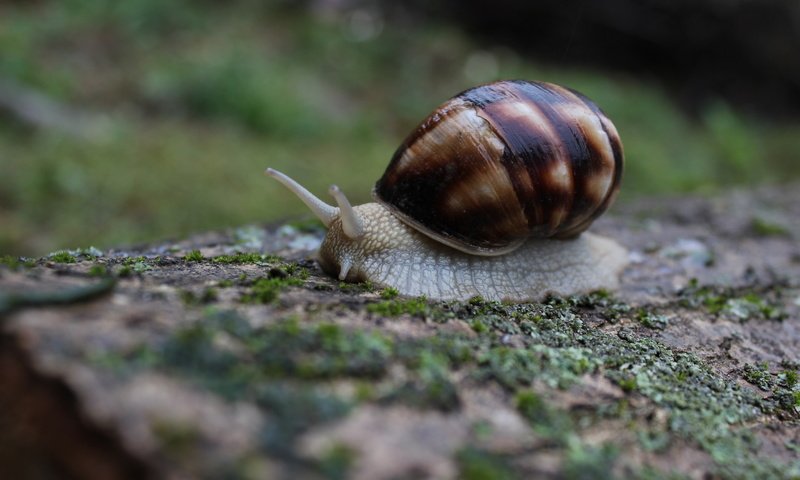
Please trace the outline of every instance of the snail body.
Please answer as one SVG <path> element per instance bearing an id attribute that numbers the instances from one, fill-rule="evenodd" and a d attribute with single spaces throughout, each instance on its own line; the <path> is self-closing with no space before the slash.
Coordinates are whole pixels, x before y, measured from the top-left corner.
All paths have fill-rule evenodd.
<path id="1" fill-rule="evenodd" d="M 627 262 L 627 251 L 612 240 L 588 233 L 581 234 L 612 202 L 618 191 L 623 161 L 622 146 L 614 126 L 595 104 L 573 90 L 551 84 L 520 81 L 503 81 L 468 89 L 439 106 L 404 140 L 372 192 L 376 202 L 353 207 L 335 185 L 330 190 L 339 207 L 327 205 L 287 176 L 269 168 L 266 172 L 288 187 L 322 220 L 328 230 L 317 256 L 322 270 L 344 281 L 365 281 L 396 288 L 401 294 L 441 299 L 466 299 L 478 294 L 488 300 L 536 300 L 550 294 L 565 295 L 605 288 L 616 288 L 618 275 Z"/>

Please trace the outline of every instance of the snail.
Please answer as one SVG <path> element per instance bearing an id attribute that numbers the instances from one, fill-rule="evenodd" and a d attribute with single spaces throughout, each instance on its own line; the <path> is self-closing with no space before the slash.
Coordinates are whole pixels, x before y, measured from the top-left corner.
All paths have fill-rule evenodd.
<path id="1" fill-rule="evenodd" d="M 584 231 L 613 201 L 618 191 L 623 168 L 623 148 L 615 127 L 595 104 L 578 92 L 553 84 L 518 80 L 496 82 L 468 89 L 437 107 L 402 143 L 372 191 L 375 202 L 354 207 L 335 184 L 328 189 L 338 206 L 328 205 L 289 177 L 271 168 L 265 171 L 299 197 L 324 224 L 328 231 L 316 256 L 323 271 L 343 281 L 370 281 L 379 286 L 394 287 L 400 294 L 438 299 L 467 299 L 478 295 L 487 300 L 527 301 L 541 299 L 549 294 L 567 295 L 617 287 L 619 274 L 627 263 L 627 251 L 615 241 Z"/>

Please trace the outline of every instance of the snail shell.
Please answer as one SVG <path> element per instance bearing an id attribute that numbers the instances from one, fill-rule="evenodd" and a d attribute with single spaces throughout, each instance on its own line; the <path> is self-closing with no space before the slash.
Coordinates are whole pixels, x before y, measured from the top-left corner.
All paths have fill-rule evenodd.
<path id="1" fill-rule="evenodd" d="M 575 91 L 554 84 L 523 81 L 501 81 L 466 90 L 438 107 L 409 135 L 395 153 L 386 171 L 373 190 L 373 197 L 406 223 L 434 239 L 464 252 L 479 255 L 500 255 L 516 249 L 530 237 L 553 238 L 571 238 L 584 231 L 612 202 L 619 188 L 623 164 L 622 145 L 614 125 L 593 102 Z"/>

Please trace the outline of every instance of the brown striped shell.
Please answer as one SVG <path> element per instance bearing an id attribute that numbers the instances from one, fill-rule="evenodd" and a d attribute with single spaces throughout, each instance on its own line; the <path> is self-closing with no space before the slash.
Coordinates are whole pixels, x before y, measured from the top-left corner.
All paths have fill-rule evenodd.
<path id="1" fill-rule="evenodd" d="M 410 134 L 395 153 L 385 173 L 375 186 L 373 197 L 405 222 L 435 239 L 465 252 L 486 255 L 498 255 L 515 249 L 531 236 L 561 238 L 573 237 L 585 230 L 612 202 L 618 190 L 623 168 L 623 148 L 614 125 L 593 102 L 575 91 L 554 84 L 522 81 L 500 81 L 467 90 L 439 106 Z"/>

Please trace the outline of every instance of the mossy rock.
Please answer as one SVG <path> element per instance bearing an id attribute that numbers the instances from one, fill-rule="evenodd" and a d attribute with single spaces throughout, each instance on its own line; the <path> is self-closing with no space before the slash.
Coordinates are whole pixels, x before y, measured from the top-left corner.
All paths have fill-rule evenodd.
<path id="1" fill-rule="evenodd" d="M 593 228 L 626 244 L 633 260 L 619 290 L 534 303 L 504 304 L 474 298 L 459 303 L 400 297 L 395 291 L 370 284 L 344 284 L 325 276 L 309 258 L 311 252 L 292 248 L 292 240 L 271 227 L 261 228 L 262 245 L 237 243 L 237 231 L 198 235 L 177 243 L 147 246 L 134 251 L 90 249 L 58 252 L 38 259 L 2 257 L 0 273 L 0 448 L 0 478 L 18 478 L 38 474 L 95 478 L 184 476 L 203 478 L 676 478 L 706 476 L 726 478 L 796 478 L 800 473 L 800 250 L 797 231 L 768 236 L 752 228 L 755 215 L 767 208 L 800 226 L 800 190 L 787 188 L 708 199 L 687 198 L 649 201 L 621 208 Z"/>

